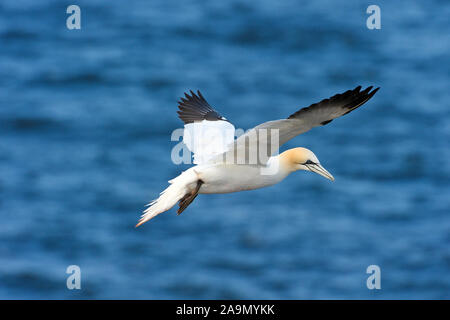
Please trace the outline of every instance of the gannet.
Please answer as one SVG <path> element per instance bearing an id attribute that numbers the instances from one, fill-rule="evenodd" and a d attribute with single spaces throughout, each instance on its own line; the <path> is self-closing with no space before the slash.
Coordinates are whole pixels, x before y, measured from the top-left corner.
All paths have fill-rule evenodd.
<path id="1" fill-rule="evenodd" d="M 299 110 L 284 119 L 265 122 L 249 130 L 235 140 L 235 127 L 224 117 L 211 107 L 199 90 L 196 95 L 192 90 L 179 100 L 178 115 L 184 123 L 183 142 L 193 154 L 194 166 L 183 172 L 175 178 L 169 181 L 170 186 L 160 193 L 159 197 L 148 204 L 136 227 L 148 221 L 161 213 L 171 209 L 178 201 L 179 205 L 178 214 L 184 211 L 193 200 L 200 194 L 228 193 L 261 188 L 279 183 L 290 174 L 299 170 L 312 171 L 334 182 L 334 177 L 323 167 L 315 154 L 310 150 L 301 147 L 290 149 L 278 155 L 278 148 L 287 141 L 315 127 L 324 125 L 356 109 L 368 101 L 380 89 L 370 86 L 363 90 L 359 86 L 354 89 L 346 91 Z M 257 152 L 258 148 L 262 149 L 266 148 L 266 156 Z"/>

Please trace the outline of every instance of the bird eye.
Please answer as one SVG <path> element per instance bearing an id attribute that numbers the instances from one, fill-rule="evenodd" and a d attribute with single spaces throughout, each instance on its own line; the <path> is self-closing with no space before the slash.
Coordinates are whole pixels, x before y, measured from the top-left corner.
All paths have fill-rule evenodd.
<path id="1" fill-rule="evenodd" d="M 304 164 L 304 165 L 311 164 L 311 165 L 315 165 L 316 163 L 310 160 L 307 160 Z"/>

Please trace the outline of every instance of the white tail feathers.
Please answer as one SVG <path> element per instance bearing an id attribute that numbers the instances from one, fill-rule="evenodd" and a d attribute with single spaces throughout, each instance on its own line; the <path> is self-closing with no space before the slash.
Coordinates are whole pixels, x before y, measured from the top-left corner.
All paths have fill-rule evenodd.
<path id="1" fill-rule="evenodd" d="M 191 191 L 192 184 L 196 182 L 198 178 L 195 172 L 191 169 L 184 172 L 177 177 L 169 181 L 170 186 L 160 193 L 160 197 L 154 200 L 147 205 L 148 206 L 141 217 L 141 218 L 136 226 L 137 227 L 153 218 L 159 214 L 166 211 L 170 209 L 187 193 Z"/>

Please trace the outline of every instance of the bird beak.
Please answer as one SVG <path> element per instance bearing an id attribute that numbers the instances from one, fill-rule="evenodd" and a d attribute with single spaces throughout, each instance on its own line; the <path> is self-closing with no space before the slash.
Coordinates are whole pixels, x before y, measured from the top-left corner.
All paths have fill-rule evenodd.
<path id="1" fill-rule="evenodd" d="M 309 165 L 307 166 L 309 170 L 318 174 L 332 181 L 334 181 L 334 177 L 323 167 L 319 164 L 315 164 L 313 165 Z"/>

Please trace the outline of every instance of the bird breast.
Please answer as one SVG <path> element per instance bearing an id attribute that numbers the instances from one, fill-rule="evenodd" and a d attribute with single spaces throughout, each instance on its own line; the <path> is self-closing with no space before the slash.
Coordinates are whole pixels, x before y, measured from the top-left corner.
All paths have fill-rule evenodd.
<path id="1" fill-rule="evenodd" d="M 281 168 L 264 167 L 255 165 L 238 165 L 221 164 L 217 165 L 203 166 L 202 165 L 192 168 L 203 182 L 199 193 L 228 193 L 256 189 L 272 185 L 277 183 L 284 179 L 289 173 Z"/>

